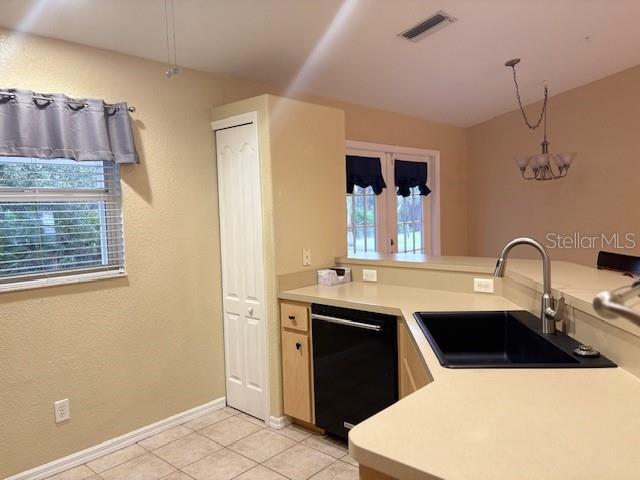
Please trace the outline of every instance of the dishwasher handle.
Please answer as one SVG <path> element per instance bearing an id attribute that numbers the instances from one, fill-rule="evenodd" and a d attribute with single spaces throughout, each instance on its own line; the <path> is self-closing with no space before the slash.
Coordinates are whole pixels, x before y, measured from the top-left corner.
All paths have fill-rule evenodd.
<path id="1" fill-rule="evenodd" d="M 371 330 L 378 332 L 382 331 L 380 325 L 364 323 L 325 315 L 317 314 L 312 314 L 311 318 L 331 323 L 364 329 Z"/>

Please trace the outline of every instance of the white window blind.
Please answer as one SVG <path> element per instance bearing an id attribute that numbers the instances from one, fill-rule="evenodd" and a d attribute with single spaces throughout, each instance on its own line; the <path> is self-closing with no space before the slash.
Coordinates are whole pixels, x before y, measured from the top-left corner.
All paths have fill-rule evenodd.
<path id="1" fill-rule="evenodd" d="M 124 249 L 119 168 L 112 162 L 76 161 L 61 159 L 47 159 L 0 157 L 0 290 L 8 290 L 24 284 L 41 285 L 61 283 L 61 279 L 69 280 L 74 276 L 87 276 L 108 273 L 124 273 Z"/>

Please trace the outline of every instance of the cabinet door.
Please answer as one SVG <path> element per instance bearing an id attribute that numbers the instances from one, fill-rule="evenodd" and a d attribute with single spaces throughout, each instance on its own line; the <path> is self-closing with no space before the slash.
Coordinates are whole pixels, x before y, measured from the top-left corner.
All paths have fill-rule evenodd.
<path id="1" fill-rule="evenodd" d="M 407 326 L 403 321 L 399 321 L 398 326 L 399 360 L 398 364 L 399 372 L 399 397 L 403 398 L 429 383 L 430 376 L 420 357 L 420 353 L 414 344 Z"/>
<path id="2" fill-rule="evenodd" d="M 309 336 L 305 334 L 283 331 L 282 336 L 283 385 L 284 409 L 284 414 L 309 423 L 313 423 L 312 410 L 311 377 L 311 361 Z"/>

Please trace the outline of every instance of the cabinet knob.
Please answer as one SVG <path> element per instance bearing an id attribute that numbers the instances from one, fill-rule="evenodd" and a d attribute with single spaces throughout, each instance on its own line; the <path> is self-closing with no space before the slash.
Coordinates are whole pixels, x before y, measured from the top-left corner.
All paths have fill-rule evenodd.
<path id="1" fill-rule="evenodd" d="M 296 315 L 290 315 L 288 316 L 289 320 L 290 320 L 294 321 L 296 317 L 294 316 Z"/>
<path id="2" fill-rule="evenodd" d="M 253 307 L 248 307 L 248 309 L 247 310 L 249 315 L 253 315 L 254 311 Z"/>
<path id="3" fill-rule="evenodd" d="M 300 350 L 302 346 L 300 342 L 296 342 L 296 349 L 299 350 Z"/>

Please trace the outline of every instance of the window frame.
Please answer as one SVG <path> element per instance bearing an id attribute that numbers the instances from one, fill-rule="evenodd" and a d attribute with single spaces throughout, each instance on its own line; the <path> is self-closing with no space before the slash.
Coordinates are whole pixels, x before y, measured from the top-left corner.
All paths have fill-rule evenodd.
<path id="1" fill-rule="evenodd" d="M 416 255 L 412 253 L 397 253 L 397 217 L 396 212 L 397 192 L 394 179 L 394 159 L 424 162 L 428 164 L 428 185 L 432 192 L 427 197 L 423 197 L 423 231 L 424 255 L 437 256 L 441 254 L 440 192 L 440 152 L 436 150 L 424 149 L 366 142 L 347 140 L 346 144 L 345 155 L 355 155 L 379 157 L 381 161 L 382 173 L 388 187 L 376 198 L 376 239 L 377 253 L 394 253 L 398 255 Z M 348 251 L 348 255 L 362 255 L 365 253 Z M 348 238 L 346 238 L 347 248 L 348 250 Z M 391 246 L 391 239 L 395 241 Z"/>
<path id="2" fill-rule="evenodd" d="M 32 203 L 63 202 L 78 202 L 97 203 L 101 218 L 100 227 L 100 233 L 101 253 L 103 261 L 108 260 L 108 249 L 120 248 L 122 262 L 110 264 L 105 262 L 102 266 L 88 266 L 84 268 L 65 269 L 22 275 L 13 277 L 13 281 L 3 281 L 12 277 L 0 278 L 0 293 L 59 285 L 80 283 L 94 281 L 102 279 L 126 276 L 124 248 L 124 225 L 120 185 L 121 179 L 119 165 L 114 165 L 115 173 L 111 175 L 104 174 L 105 188 L 28 188 L 0 187 L 0 203 Z M 104 212 L 105 208 L 113 208 L 112 204 L 117 205 L 118 213 L 120 220 L 120 234 L 116 233 L 109 225 L 114 220 Z M 46 159 L 47 163 L 62 165 L 69 165 L 65 159 Z"/>

